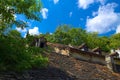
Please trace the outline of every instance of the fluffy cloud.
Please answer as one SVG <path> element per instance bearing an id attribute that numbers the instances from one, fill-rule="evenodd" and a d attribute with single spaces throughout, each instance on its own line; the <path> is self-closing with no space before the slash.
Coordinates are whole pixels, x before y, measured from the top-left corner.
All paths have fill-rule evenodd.
<path id="1" fill-rule="evenodd" d="M 46 8 L 42 8 L 40 12 L 41 12 L 43 19 L 47 19 L 48 13 L 48 9 Z"/>
<path id="2" fill-rule="evenodd" d="M 56 4 L 60 1 L 58 0 L 53 0 L 55 5 Z"/>
<path id="3" fill-rule="evenodd" d="M 23 37 L 26 38 L 27 34 L 26 32 Z"/>
<path id="4" fill-rule="evenodd" d="M 88 8 L 90 4 L 92 4 L 96 2 L 100 2 L 102 4 L 106 3 L 105 2 L 105 0 L 78 0 L 78 7 L 80 8 L 87 9 Z"/>
<path id="5" fill-rule="evenodd" d="M 39 32 L 39 28 L 37 27 L 35 27 L 32 29 L 27 30 L 25 27 L 24 29 L 18 28 L 16 26 L 16 30 L 20 32 L 24 35 L 23 37 L 25 38 L 27 34 L 27 31 L 29 31 L 29 34 L 32 35 L 36 35 L 43 34 Z"/>
<path id="6" fill-rule="evenodd" d="M 81 8 L 86 9 L 90 4 L 94 3 L 94 0 L 78 0 L 78 7 Z"/>
<path id="7" fill-rule="evenodd" d="M 69 14 L 69 17 L 71 17 L 73 13 L 71 11 Z"/>
<path id="8" fill-rule="evenodd" d="M 23 34 L 24 36 L 23 35 L 24 39 L 26 37 L 27 29 L 26 28 L 22 29 L 23 28 L 17 28 L 16 26 L 16 30 Z"/>
<path id="9" fill-rule="evenodd" d="M 53 33 L 50 33 L 51 36 Z"/>
<path id="10" fill-rule="evenodd" d="M 38 35 L 39 34 L 39 30 L 38 27 L 34 27 L 33 29 L 29 29 L 29 34 L 32 35 Z"/>
<path id="11" fill-rule="evenodd" d="M 16 26 L 16 30 L 20 32 L 27 32 L 27 29 L 25 27 L 24 29 L 18 28 Z"/>
<path id="12" fill-rule="evenodd" d="M 120 25 L 118 25 L 116 31 L 116 33 L 120 33 Z"/>
<path id="13" fill-rule="evenodd" d="M 96 16 L 93 17 L 95 18 L 87 18 L 86 26 L 86 30 L 89 32 L 98 32 L 100 34 L 106 33 L 110 31 L 115 30 L 117 26 L 118 26 L 120 21 L 119 22 L 120 18 L 120 14 L 119 13 L 115 13 L 114 10 L 114 8 L 118 5 L 114 3 L 110 3 L 112 4 L 103 5 L 105 6 L 100 6 L 97 13 L 96 12 Z"/>

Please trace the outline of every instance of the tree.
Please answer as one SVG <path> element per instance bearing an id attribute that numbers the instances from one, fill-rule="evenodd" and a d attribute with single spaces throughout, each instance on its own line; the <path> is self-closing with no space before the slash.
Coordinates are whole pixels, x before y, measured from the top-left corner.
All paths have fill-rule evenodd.
<path id="1" fill-rule="evenodd" d="M 10 30 L 12 31 L 8 32 L 7 36 L 17 39 L 22 38 L 21 34 L 19 34 L 21 33 L 16 30 Z"/>
<path id="2" fill-rule="evenodd" d="M 93 48 L 98 47 L 100 46 L 96 46 L 96 45 L 98 38 L 98 33 L 89 33 L 88 31 L 87 35 L 86 39 L 87 37 L 87 42 L 86 40 L 88 47 L 92 49 Z"/>
<path id="3" fill-rule="evenodd" d="M 48 32 L 44 35 L 48 42 L 54 42 L 54 40 L 53 37 L 54 39 L 53 33 L 50 33 Z"/>
<path id="4" fill-rule="evenodd" d="M 116 34 L 115 34 L 110 37 L 110 48 L 113 49 L 111 48 L 116 49 L 120 47 L 120 33 Z"/>
<path id="5" fill-rule="evenodd" d="M 103 37 L 99 37 L 98 39 L 98 41 L 99 39 L 98 44 L 102 50 L 102 51 L 107 52 L 111 51 L 110 50 L 110 46 L 109 48 L 110 42 L 109 37 L 101 36 Z"/>
<path id="6" fill-rule="evenodd" d="M 66 44 L 69 45 L 67 44 L 77 45 L 77 46 L 81 45 L 81 44 L 86 42 L 86 38 L 87 34 L 86 31 L 80 28 L 74 28 L 69 25 L 62 25 L 58 26 L 58 28 L 56 30 L 51 36 L 52 37 L 50 41 L 56 42 L 57 43 Z"/>
<path id="7" fill-rule="evenodd" d="M 16 20 L 15 18 L 15 14 L 23 14 L 25 15 L 27 19 L 32 19 L 40 21 L 38 20 L 40 20 L 38 12 L 39 12 L 41 8 L 41 4 L 40 0 L 0 0 L 0 7 L 1 5 L 0 10 L 0 32 L 1 32 L 5 29 L 9 27 L 14 24 L 18 26 L 16 27 L 20 27 L 23 28 L 27 26 L 27 23 L 21 20 Z"/>
<path id="8" fill-rule="evenodd" d="M 58 43 L 64 44 L 68 44 L 72 41 L 71 40 L 70 41 L 71 37 L 68 33 L 69 29 L 70 31 L 70 26 L 68 25 L 62 25 L 58 26 L 58 27 L 55 32 L 54 32 L 52 36 L 53 36 L 52 40 L 53 39 L 52 41 Z"/>
<path id="9" fill-rule="evenodd" d="M 101 50 L 105 52 L 109 52 L 109 45 L 110 41 L 109 43 L 109 38 L 104 36 L 100 37 L 99 35 L 98 37 L 98 33 L 94 32 L 90 33 L 87 33 L 87 42 L 86 40 L 88 47 L 92 49 L 96 47 L 100 47 Z"/>
<path id="10" fill-rule="evenodd" d="M 69 36 L 70 34 L 71 39 L 69 40 L 71 40 L 70 44 L 80 46 L 78 45 L 82 45 L 81 44 L 86 42 L 86 35 L 87 37 L 86 31 L 80 28 L 71 28 L 68 32 Z"/>

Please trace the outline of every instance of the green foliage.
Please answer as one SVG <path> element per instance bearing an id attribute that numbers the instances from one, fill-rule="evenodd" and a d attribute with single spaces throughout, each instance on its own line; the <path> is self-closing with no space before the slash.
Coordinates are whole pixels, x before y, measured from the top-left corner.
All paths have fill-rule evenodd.
<path id="1" fill-rule="evenodd" d="M 68 40 L 70 36 L 66 33 L 68 32 L 62 32 L 64 31 L 57 30 L 53 36 L 54 36 L 54 40 L 56 43 L 67 44 L 70 42 Z"/>
<path id="2" fill-rule="evenodd" d="M 54 36 L 51 32 L 51 34 L 48 32 L 44 35 L 47 40 L 47 41 L 52 42 L 54 42 L 54 38 L 53 40 Z"/>
<path id="3" fill-rule="evenodd" d="M 65 44 L 69 45 L 67 44 L 78 45 L 79 45 L 85 42 L 86 40 L 86 35 L 87 35 L 86 31 L 80 28 L 72 28 L 71 26 L 67 25 L 60 25 L 52 35 L 47 34 L 46 37 L 49 42 L 53 42 L 58 43 Z"/>
<path id="4" fill-rule="evenodd" d="M 41 67 L 39 66 L 43 67 L 45 64 L 45 67 L 48 61 L 47 58 L 41 57 L 43 56 L 37 57 L 34 56 L 37 55 L 39 56 L 42 51 L 37 48 L 35 48 L 27 46 L 28 45 L 32 42 L 33 38 L 33 36 L 30 36 L 26 39 L 22 38 L 19 32 L 15 30 L 9 31 L 11 32 L 7 31 L 7 30 L 11 29 L 12 25 L 16 25 L 17 27 L 21 27 L 23 29 L 25 27 L 27 27 L 27 22 L 22 20 L 16 20 L 15 17 L 16 13 L 17 15 L 21 14 L 23 15 L 28 19 L 30 19 L 40 21 L 40 17 L 39 13 L 42 5 L 40 0 L 0 0 L 0 33 L 0 70 L 15 70 L 20 71 L 26 69 L 32 68 L 32 66 Z M 39 65 L 36 63 L 40 63 Z"/>
<path id="5" fill-rule="evenodd" d="M 38 54 L 43 53 L 43 50 L 45 50 L 38 47 L 30 47 L 30 45 L 27 49 L 29 53 L 29 54 L 36 55 L 40 55 Z"/>
<path id="6" fill-rule="evenodd" d="M 20 70 L 22 66 L 23 67 L 25 68 L 28 66 L 25 65 L 21 65 L 21 66 L 18 64 L 23 64 L 29 62 L 30 58 L 30 56 L 27 52 L 26 54 L 25 44 L 23 39 L 18 39 L 8 36 L 1 36 L 0 41 L 0 63 L 2 63 L 4 65 L 5 69 L 10 70 L 19 68 Z"/>
<path id="7" fill-rule="evenodd" d="M 71 43 L 69 44 L 80 46 L 78 45 L 82 45 L 81 44 L 86 42 L 86 31 L 80 28 L 71 28 L 68 32 L 68 33 L 71 38 Z"/>
<path id="8" fill-rule="evenodd" d="M 0 6 L 3 6 L 1 7 L 0 8 L 0 32 L 5 30 L 5 29 L 10 27 L 14 24 L 18 27 L 19 27 L 23 28 L 27 26 L 27 23 L 25 21 L 21 20 L 16 20 L 15 18 L 15 14 L 21 14 L 26 15 L 24 16 L 28 19 L 32 19 L 40 21 L 40 18 L 38 12 L 39 12 L 41 8 L 41 4 L 42 5 L 40 0 L 0 0 Z"/>
<path id="9" fill-rule="evenodd" d="M 81 45 L 82 43 L 86 43 L 89 48 L 92 49 L 96 47 L 100 47 L 102 50 L 102 51 L 107 52 L 111 51 L 109 50 L 113 48 L 115 49 L 119 47 L 120 47 L 120 32 L 119 34 L 115 34 L 110 37 L 103 36 L 99 36 L 98 33 L 94 32 L 91 33 L 87 32 L 84 30 L 80 28 L 74 28 L 68 25 L 60 25 L 52 35 L 48 34 L 45 35 L 47 39 L 49 42 L 58 43 L 64 44 L 68 45 L 69 44 L 77 46 Z"/>
<path id="10" fill-rule="evenodd" d="M 96 47 L 99 47 L 103 50 L 101 51 L 108 52 L 109 50 L 109 46 L 108 48 L 109 44 L 109 38 L 108 37 L 104 37 L 103 35 L 103 37 L 99 37 L 97 33 L 89 33 L 87 37 L 87 42 L 86 42 L 88 46 L 88 47 L 92 49 Z"/>
<path id="11" fill-rule="evenodd" d="M 26 43 L 27 43 L 25 39 L 20 36 L 17 35 L 17 37 L 20 37 L 16 39 L 16 35 L 12 35 L 10 32 L 7 36 L 1 35 L 0 38 L 1 36 L 0 41 L 0 70 L 15 70 L 19 71 L 32 68 L 34 66 L 39 68 L 41 67 L 45 67 L 47 65 L 48 61 L 48 59 L 44 57 L 42 57 L 42 49 L 39 49 L 35 47 L 26 47 Z M 15 31 L 10 31 L 13 32 Z M 39 63 L 41 64 L 36 64 Z M 15 33 L 17 33 L 16 31 Z M 36 57 L 37 56 L 39 57 Z"/>
<path id="12" fill-rule="evenodd" d="M 8 32 L 7 36 L 18 39 L 22 38 L 21 34 L 16 30 L 12 30 Z"/>
<path id="13" fill-rule="evenodd" d="M 120 47 L 120 33 L 116 34 L 115 34 L 110 37 L 110 47 L 114 49 L 116 49 Z"/>
<path id="14" fill-rule="evenodd" d="M 40 55 L 36 56 L 31 60 L 31 62 L 33 68 L 46 67 L 48 64 L 48 58 L 46 58 Z"/>

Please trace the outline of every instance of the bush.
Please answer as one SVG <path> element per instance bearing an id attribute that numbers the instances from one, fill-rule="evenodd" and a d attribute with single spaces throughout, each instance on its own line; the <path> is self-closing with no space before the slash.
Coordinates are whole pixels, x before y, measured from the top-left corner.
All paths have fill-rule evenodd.
<path id="1" fill-rule="evenodd" d="M 43 67 L 47 65 L 48 59 L 43 57 L 41 57 L 43 56 L 37 53 L 43 52 L 37 48 L 33 47 L 35 48 L 28 47 L 27 49 L 26 44 L 26 43 L 25 39 L 21 38 L 15 39 L 17 38 L 6 36 L 1 36 L 0 41 L 0 70 L 12 70 L 19 71 L 32 68 L 32 66 L 39 67 Z"/>
<path id="2" fill-rule="evenodd" d="M 48 63 L 48 58 L 46 58 L 40 55 L 37 55 L 39 56 L 35 56 L 31 61 L 33 69 L 34 68 L 38 68 L 47 67 Z"/>
<path id="3" fill-rule="evenodd" d="M 28 50 L 29 54 L 35 55 L 39 55 L 44 52 L 42 51 L 45 50 L 38 47 L 33 47 L 29 46 L 27 49 L 27 52 Z"/>

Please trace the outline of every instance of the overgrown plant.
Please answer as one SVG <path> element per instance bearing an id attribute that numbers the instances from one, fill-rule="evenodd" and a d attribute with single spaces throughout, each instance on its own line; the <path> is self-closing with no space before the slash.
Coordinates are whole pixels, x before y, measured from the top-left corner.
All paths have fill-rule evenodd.
<path id="1" fill-rule="evenodd" d="M 37 48 L 26 47 L 26 40 L 23 38 L 19 38 L 17 39 L 13 37 L 8 36 L 4 36 L 2 35 L 0 39 L 0 70 L 12 70 L 19 71 L 27 69 L 29 69 L 35 66 L 36 67 L 40 68 L 41 67 L 45 67 L 47 65 L 48 61 L 49 60 L 41 55 L 42 51 Z"/>

